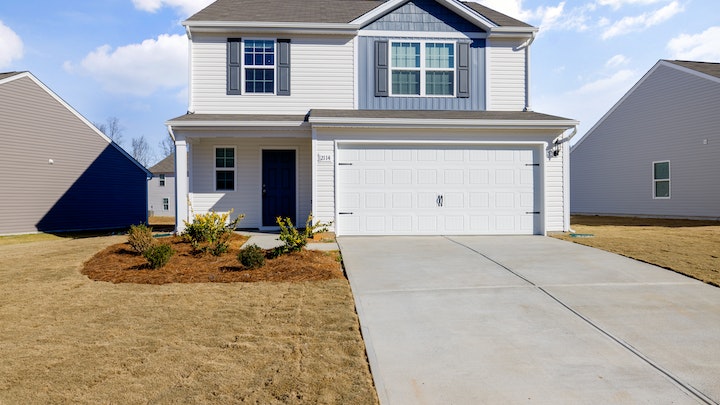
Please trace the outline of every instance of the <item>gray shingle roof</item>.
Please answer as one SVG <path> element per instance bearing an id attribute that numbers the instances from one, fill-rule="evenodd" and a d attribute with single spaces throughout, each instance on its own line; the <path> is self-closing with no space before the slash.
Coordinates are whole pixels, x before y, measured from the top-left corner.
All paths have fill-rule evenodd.
<path id="1" fill-rule="evenodd" d="M 570 120 L 566 118 L 529 111 L 451 111 L 429 110 L 324 110 L 312 109 L 309 115 L 312 118 L 318 117 L 329 118 L 368 118 L 391 119 L 433 119 L 456 120 L 536 120 Z"/>
<path id="2" fill-rule="evenodd" d="M 306 115 L 280 115 L 258 114 L 186 114 L 169 120 L 175 123 L 181 123 L 185 122 L 189 123 L 196 122 L 205 122 L 207 121 L 214 122 L 220 121 L 233 122 L 302 122 L 306 121 Z"/>
<path id="3" fill-rule="evenodd" d="M 25 72 L 6 72 L 4 73 L 0 73 L 0 80 L 17 75 Z"/>
<path id="4" fill-rule="evenodd" d="M 687 61 L 671 60 L 666 61 L 676 65 L 691 69 L 705 74 L 720 78 L 720 63 L 704 62 Z"/>
<path id="5" fill-rule="evenodd" d="M 175 168 L 174 164 L 175 160 L 175 154 L 171 152 L 171 154 L 147 170 L 154 174 L 169 173 L 175 173 Z"/>
<path id="6" fill-rule="evenodd" d="M 209 21 L 232 22 L 283 22 L 306 23 L 348 23 L 378 7 L 383 4 L 386 0 L 218 0 L 187 19 L 188 22 Z M 465 5 L 500 26 L 523 27 L 531 27 L 530 25 L 476 3 L 462 1 Z"/>

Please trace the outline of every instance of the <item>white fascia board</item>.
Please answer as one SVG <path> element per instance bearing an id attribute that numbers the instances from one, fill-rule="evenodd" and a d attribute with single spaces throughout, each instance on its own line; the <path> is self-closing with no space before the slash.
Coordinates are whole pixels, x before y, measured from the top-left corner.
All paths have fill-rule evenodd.
<path id="1" fill-rule="evenodd" d="M 572 120 L 488 120 L 466 119 L 418 119 L 378 118 L 356 118 L 350 119 L 346 118 L 314 117 L 310 117 L 309 121 L 313 128 L 318 127 L 359 127 L 370 128 L 374 127 L 379 128 L 464 128 L 487 129 L 561 129 L 565 130 L 577 126 L 580 122 Z"/>
<path id="2" fill-rule="evenodd" d="M 455 0 L 435 0 L 439 3 L 486 31 L 490 31 L 498 26 L 494 23 L 470 8 Z M 363 27 L 404 4 L 410 0 L 391 0 L 385 2 L 380 6 L 350 22 L 352 24 L 357 24 Z"/>
<path id="3" fill-rule="evenodd" d="M 720 78 L 689 68 L 675 64 L 669 61 L 662 60 L 658 63 L 663 66 L 669 67 L 688 74 L 712 81 L 716 83 L 720 83 Z"/>
<path id="4" fill-rule="evenodd" d="M 267 128 L 290 129 L 294 129 L 304 127 L 308 125 L 306 122 L 300 121 L 195 121 L 191 122 L 185 121 L 167 121 L 165 124 L 174 130 L 193 129 L 207 128 L 210 129 L 220 129 L 255 128 Z"/>
<path id="5" fill-rule="evenodd" d="M 239 32 L 256 33 L 297 34 L 330 34 L 355 35 L 360 27 L 359 25 L 342 23 L 314 23 L 292 22 L 234 22 L 212 21 L 186 21 L 182 23 L 189 31 L 205 33 L 221 33 L 237 31 Z"/>
<path id="6" fill-rule="evenodd" d="M 521 39 L 531 38 L 538 32 L 538 28 L 534 27 L 498 27 L 490 30 L 488 34 L 488 38 L 495 39 L 506 39 L 523 38 Z"/>

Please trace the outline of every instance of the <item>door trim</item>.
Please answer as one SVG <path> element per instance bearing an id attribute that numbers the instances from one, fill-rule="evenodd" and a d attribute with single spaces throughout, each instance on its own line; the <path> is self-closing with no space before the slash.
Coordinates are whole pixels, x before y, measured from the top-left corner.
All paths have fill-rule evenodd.
<path id="1" fill-rule="evenodd" d="M 263 225 L 263 198 L 262 194 L 263 176 L 263 169 L 264 165 L 263 156 L 263 151 L 295 151 L 295 157 L 295 218 L 296 222 L 301 220 L 298 215 L 300 202 L 298 197 L 299 177 L 299 147 L 295 146 L 274 146 L 270 145 L 266 146 L 260 145 L 259 152 L 260 171 L 257 185 L 259 192 L 259 210 L 260 214 L 259 229 L 263 231 L 275 231 L 280 229 L 279 226 L 267 226 Z M 305 219 L 302 219 L 303 223 L 304 226 Z"/>

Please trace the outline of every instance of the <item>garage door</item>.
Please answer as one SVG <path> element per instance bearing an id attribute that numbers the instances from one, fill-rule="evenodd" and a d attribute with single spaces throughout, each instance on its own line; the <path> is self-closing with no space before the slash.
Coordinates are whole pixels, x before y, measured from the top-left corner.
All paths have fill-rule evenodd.
<path id="1" fill-rule="evenodd" d="M 537 190 L 540 172 L 538 150 L 532 147 L 492 147 L 397 145 L 363 145 L 349 144 L 339 146 L 336 157 L 338 165 L 337 194 L 338 223 L 337 232 L 342 235 L 428 235 L 495 234 L 532 234 L 541 232 L 540 194 Z"/>

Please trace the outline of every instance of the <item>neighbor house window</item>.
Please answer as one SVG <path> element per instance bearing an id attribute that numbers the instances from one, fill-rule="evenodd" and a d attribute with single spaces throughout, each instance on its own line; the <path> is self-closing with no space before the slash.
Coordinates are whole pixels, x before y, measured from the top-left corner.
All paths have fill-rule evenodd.
<path id="1" fill-rule="evenodd" d="M 391 95 L 442 96 L 453 96 L 455 91 L 455 43 L 425 42 L 391 42 L 391 64 Z"/>
<path id="2" fill-rule="evenodd" d="M 216 191 L 235 191 L 235 148 L 231 147 L 215 147 L 215 187 Z"/>
<path id="3" fill-rule="evenodd" d="M 662 162 L 653 162 L 653 198 L 670 198 L 670 161 L 664 161 Z"/>
<path id="4" fill-rule="evenodd" d="M 245 40 L 243 48 L 244 74 L 244 89 L 245 93 L 269 93 L 271 94 L 275 92 L 275 41 L 271 40 Z"/>
<path id="5" fill-rule="evenodd" d="M 165 187 L 165 174 L 160 174 L 159 177 L 159 186 L 161 187 Z"/>
<path id="6" fill-rule="evenodd" d="M 169 209 L 169 198 L 163 198 L 163 209 L 164 211 L 168 211 Z"/>

